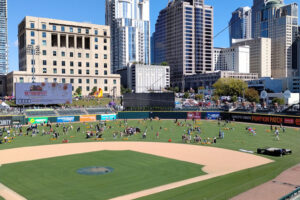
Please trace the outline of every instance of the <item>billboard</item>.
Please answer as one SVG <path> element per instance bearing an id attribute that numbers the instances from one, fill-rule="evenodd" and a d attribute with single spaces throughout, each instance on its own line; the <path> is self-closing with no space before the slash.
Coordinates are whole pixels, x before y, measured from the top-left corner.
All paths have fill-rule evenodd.
<path id="1" fill-rule="evenodd" d="M 39 117 L 35 118 L 29 118 L 28 121 L 30 124 L 36 124 L 47 123 L 48 121 L 48 117 Z"/>
<path id="2" fill-rule="evenodd" d="M 117 117 L 117 115 L 115 114 L 104 114 L 106 115 L 101 115 L 101 121 L 111 120 L 115 120 Z"/>
<path id="3" fill-rule="evenodd" d="M 96 116 L 97 115 L 83 115 L 81 116 L 80 117 L 80 122 L 93 122 L 97 121 Z"/>
<path id="4" fill-rule="evenodd" d="M 72 103 L 72 85 L 70 84 L 48 83 L 16 83 L 16 88 L 15 92 L 16 98 L 16 104 L 19 105 L 34 105 L 36 104 L 41 105 L 62 104 L 68 104 Z"/>
<path id="5" fill-rule="evenodd" d="M 10 126 L 12 123 L 12 117 L 6 116 L 2 117 L 0 117 L 0 126 Z"/>
<path id="6" fill-rule="evenodd" d="M 201 113 L 199 112 L 188 112 L 187 115 L 187 119 L 201 119 Z"/>
<path id="7" fill-rule="evenodd" d="M 216 119 L 220 118 L 220 112 L 208 112 L 206 118 L 209 120 L 218 120 Z"/>
<path id="8" fill-rule="evenodd" d="M 57 123 L 61 123 L 74 122 L 75 121 L 75 117 L 73 116 L 65 116 L 61 117 L 57 117 Z"/>

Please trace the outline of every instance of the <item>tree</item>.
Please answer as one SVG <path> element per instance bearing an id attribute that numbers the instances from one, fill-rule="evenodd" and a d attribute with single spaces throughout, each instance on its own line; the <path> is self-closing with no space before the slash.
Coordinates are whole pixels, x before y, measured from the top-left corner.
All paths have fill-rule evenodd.
<path id="1" fill-rule="evenodd" d="M 82 92 L 82 88 L 80 87 L 78 87 L 75 91 L 76 94 L 80 96 L 81 96 Z"/>
<path id="2" fill-rule="evenodd" d="M 258 91 L 252 88 L 248 88 L 245 92 L 245 97 L 249 102 L 253 102 L 258 103 L 260 98 L 259 95 Z"/>
<path id="3" fill-rule="evenodd" d="M 285 100 L 282 98 L 274 98 L 272 101 L 273 104 L 277 103 L 279 105 L 284 105 L 285 104 Z"/>
<path id="4" fill-rule="evenodd" d="M 167 62 L 163 62 L 162 61 L 161 66 L 168 66 L 168 63 Z"/>
<path id="5" fill-rule="evenodd" d="M 195 94 L 195 99 L 198 100 L 202 100 L 204 97 L 204 95 L 202 94 L 197 94 L 196 96 Z"/>
<path id="6" fill-rule="evenodd" d="M 221 98 L 217 95 L 213 95 L 215 96 L 212 96 L 212 100 L 215 102 L 216 102 Z"/>
<path id="7" fill-rule="evenodd" d="M 232 78 L 220 78 L 213 86 L 215 90 L 214 93 L 218 96 L 242 96 L 243 93 L 248 87 L 247 83 L 241 80 Z"/>
<path id="8" fill-rule="evenodd" d="M 121 94 L 132 93 L 132 92 L 129 88 L 125 88 L 122 84 L 121 87 Z"/>
<path id="9" fill-rule="evenodd" d="M 94 95 L 97 91 L 97 87 L 96 86 L 92 88 L 92 90 L 89 95 Z"/>
<path id="10" fill-rule="evenodd" d="M 183 97 L 186 99 L 189 98 L 190 94 L 187 92 L 185 92 Z"/>
<path id="11" fill-rule="evenodd" d="M 231 98 L 232 102 L 237 102 L 238 99 L 237 96 L 234 96 Z"/>

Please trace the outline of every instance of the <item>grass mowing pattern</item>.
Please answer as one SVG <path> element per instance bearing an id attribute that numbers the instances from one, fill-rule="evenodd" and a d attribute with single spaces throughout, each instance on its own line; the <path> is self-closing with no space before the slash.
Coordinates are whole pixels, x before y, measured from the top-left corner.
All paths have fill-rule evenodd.
<path id="1" fill-rule="evenodd" d="M 286 128 L 286 133 L 280 133 L 280 141 L 275 141 L 274 133 L 269 133 L 270 125 L 251 125 L 235 123 L 227 125 L 235 130 L 224 130 L 223 126 L 219 127 L 216 122 L 202 121 L 200 125 L 202 130 L 201 138 L 204 138 L 217 136 L 220 128 L 225 132 L 225 139 L 219 141 L 213 146 L 223 148 L 235 150 L 243 149 L 255 151 L 260 147 L 272 147 L 289 148 L 293 150 L 293 155 L 282 157 L 283 158 L 267 157 L 277 161 L 267 165 L 220 177 L 161 193 L 143 199 L 202 199 L 227 199 L 263 183 L 274 178 L 283 171 L 299 163 L 300 163 L 300 133 L 299 129 L 290 128 Z M 180 127 L 174 124 L 174 120 L 148 121 L 136 121 L 128 121 L 129 126 L 142 128 L 142 132 L 148 127 L 147 139 L 143 140 L 140 134 L 129 138 L 129 141 L 166 142 L 170 139 L 174 142 L 181 143 L 181 135 L 186 133 L 187 127 Z M 80 124 L 73 124 L 74 130 L 66 137 L 61 136 L 60 140 L 53 142 L 49 141 L 50 136 L 39 136 L 32 138 L 27 136 L 19 137 L 11 144 L 0 145 L 0 149 L 12 148 L 24 146 L 29 146 L 51 144 L 61 144 L 62 138 L 68 138 L 72 142 L 92 142 L 95 140 L 88 140 L 84 139 L 84 134 L 75 133 L 76 128 L 80 125 L 82 131 L 86 131 L 86 125 Z M 105 141 L 114 141 L 112 134 L 114 132 L 124 130 L 124 123 L 116 122 L 108 122 L 106 126 L 112 126 L 112 129 L 106 130 L 104 135 Z M 256 129 L 256 136 L 253 136 L 244 129 L 248 126 Z M 155 134 L 158 130 L 160 138 L 156 140 Z M 57 129 L 62 134 L 62 126 Z M 192 124 L 192 120 L 186 122 Z M 115 139 L 119 141 L 123 139 L 119 138 Z M 70 137 L 75 135 L 75 139 Z"/>
<path id="2" fill-rule="evenodd" d="M 99 199 L 107 199 L 170 183 L 205 174 L 201 170 L 202 166 L 190 163 L 140 153 L 129 151 L 102 151 L 97 152 L 32 161 L 12 164 L 2 166 L 0 170 L 0 176 L 1 182 L 18 193 L 31 200 L 53 200 L 62 199 L 66 200 Z M 81 175 L 77 173 L 78 169 L 92 166 L 108 166 L 114 168 L 114 172 L 104 175 L 89 176 L 87 175 Z"/>

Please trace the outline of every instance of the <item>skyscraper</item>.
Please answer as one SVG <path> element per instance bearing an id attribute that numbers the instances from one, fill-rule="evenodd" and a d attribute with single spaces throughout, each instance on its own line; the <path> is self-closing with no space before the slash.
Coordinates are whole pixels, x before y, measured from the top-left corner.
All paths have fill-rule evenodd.
<path id="1" fill-rule="evenodd" d="M 8 49 L 7 22 L 7 0 L 0 0 L 0 75 L 7 74 L 8 70 Z"/>
<path id="2" fill-rule="evenodd" d="M 111 38 L 112 36 L 111 45 L 112 69 L 114 73 L 119 69 L 124 67 L 129 64 L 136 63 L 150 64 L 150 27 L 149 4 L 149 0 L 106 0 L 106 12 L 105 16 L 106 20 L 106 25 L 109 25 L 111 29 Z"/>
<path id="3" fill-rule="evenodd" d="M 251 8 L 249 7 L 240 7 L 232 13 L 232 17 L 229 23 L 230 45 L 231 44 L 232 46 L 232 40 L 235 39 L 249 39 L 253 36 L 251 34 L 252 30 L 251 25 L 252 25 L 252 21 Z"/>
<path id="4" fill-rule="evenodd" d="M 168 3 L 165 9 L 161 10 L 155 26 L 156 28 L 153 37 L 153 45 L 155 49 L 154 61 L 157 65 L 166 61 L 170 67 L 171 75 L 171 85 L 181 87 L 185 76 L 213 71 L 213 7 L 205 5 L 203 0 L 174 0 Z"/>
<path id="5" fill-rule="evenodd" d="M 255 13 L 253 25 L 254 27 L 254 38 L 264 37 L 271 38 L 272 42 L 271 62 L 272 68 L 272 77 L 277 78 L 289 77 L 297 75 L 297 67 L 293 64 L 292 60 L 293 50 L 292 45 L 296 39 L 296 35 L 298 26 L 298 5 L 294 3 L 288 5 L 284 5 L 282 0 L 270 0 L 262 5 L 262 0 L 260 1 L 260 6 L 256 6 L 257 11 Z M 257 0 L 254 0 L 254 3 L 257 3 Z"/>

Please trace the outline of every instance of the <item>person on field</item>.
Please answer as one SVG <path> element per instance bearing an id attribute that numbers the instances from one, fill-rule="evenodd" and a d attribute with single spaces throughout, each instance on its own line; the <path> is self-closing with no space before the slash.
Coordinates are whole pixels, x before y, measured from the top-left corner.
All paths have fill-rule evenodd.
<path id="1" fill-rule="evenodd" d="M 159 132 L 156 132 L 156 139 L 159 139 Z"/>
<path id="2" fill-rule="evenodd" d="M 279 141 L 279 131 L 276 127 L 275 130 L 275 140 Z"/>

